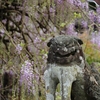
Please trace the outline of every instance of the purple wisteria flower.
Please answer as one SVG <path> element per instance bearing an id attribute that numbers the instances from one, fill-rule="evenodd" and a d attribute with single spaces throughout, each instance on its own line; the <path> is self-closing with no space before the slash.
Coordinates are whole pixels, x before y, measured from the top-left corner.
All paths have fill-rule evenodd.
<path id="1" fill-rule="evenodd" d="M 99 6 L 96 10 L 97 14 L 100 15 L 100 8 Z"/>
<path id="2" fill-rule="evenodd" d="M 87 2 L 83 2 L 81 5 L 82 8 L 86 11 L 90 10 L 89 9 L 88 3 Z"/>
<path id="3" fill-rule="evenodd" d="M 100 15 L 98 15 L 97 18 L 97 23 L 100 24 Z"/>
<path id="4" fill-rule="evenodd" d="M 49 11 L 51 12 L 49 13 L 54 13 L 55 11 L 56 10 L 52 7 L 50 7 Z"/>
<path id="5" fill-rule="evenodd" d="M 71 35 L 77 36 L 75 35 L 77 35 L 77 31 L 76 33 L 74 29 L 75 25 L 74 23 L 70 23 L 67 27 L 67 29 L 66 34 Z"/>
<path id="6" fill-rule="evenodd" d="M 92 43 L 98 45 L 96 46 L 100 47 L 100 32 L 98 33 L 92 33 L 91 37 L 91 41 Z"/>
<path id="7" fill-rule="evenodd" d="M 74 6 L 80 7 L 85 10 L 88 11 L 89 9 L 89 7 L 87 2 L 83 2 L 83 3 L 79 0 L 68 0 L 66 1 L 72 5 L 76 5 Z"/>
<path id="8" fill-rule="evenodd" d="M 82 2 L 79 0 L 74 0 L 73 3 L 75 6 L 80 7 L 82 6 Z"/>
<path id="9" fill-rule="evenodd" d="M 18 15 L 15 19 L 16 22 L 19 22 L 21 19 L 21 15 Z"/>
<path id="10" fill-rule="evenodd" d="M 84 28 L 87 28 L 88 26 L 88 22 L 86 21 L 82 21 L 81 24 Z"/>
<path id="11" fill-rule="evenodd" d="M 0 29 L 0 33 L 4 34 L 5 32 L 5 30 L 4 29 Z"/>
<path id="12" fill-rule="evenodd" d="M 67 0 L 68 3 L 73 4 L 74 2 L 74 0 Z"/>
<path id="13" fill-rule="evenodd" d="M 89 11 L 88 15 L 91 22 L 94 22 L 96 17 L 96 16 L 93 10 Z"/>
<path id="14" fill-rule="evenodd" d="M 0 36 L 3 37 L 5 32 L 5 30 L 4 29 L 0 29 Z"/>
<path id="15" fill-rule="evenodd" d="M 57 0 L 57 3 L 60 4 L 64 1 L 62 0 Z"/>
<path id="16" fill-rule="evenodd" d="M 33 67 L 32 63 L 28 60 L 27 59 L 24 63 L 24 65 L 23 63 L 21 68 L 20 75 L 20 85 L 23 86 L 24 84 L 26 91 L 27 89 L 27 92 L 34 94 L 35 90 L 34 88 L 35 88 L 33 83 L 34 77 L 33 70 L 32 66 Z"/>
<path id="17" fill-rule="evenodd" d="M 17 44 L 16 48 L 16 52 L 17 50 L 18 54 L 21 54 L 22 49 L 23 49 L 21 45 L 19 44 Z"/>
<path id="18" fill-rule="evenodd" d="M 37 36 L 34 40 L 35 45 L 36 44 L 41 42 L 41 40 L 39 36 Z"/>

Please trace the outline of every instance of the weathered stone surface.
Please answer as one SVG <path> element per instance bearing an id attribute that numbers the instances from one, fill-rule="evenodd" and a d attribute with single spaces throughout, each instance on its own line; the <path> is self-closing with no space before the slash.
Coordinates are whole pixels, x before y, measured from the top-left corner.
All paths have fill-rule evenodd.
<path id="1" fill-rule="evenodd" d="M 52 38 L 47 45 L 50 47 L 48 55 L 47 64 L 47 68 L 44 73 L 44 77 L 46 90 L 46 100 L 55 100 L 55 94 L 56 88 L 58 83 L 60 83 L 61 96 L 62 100 L 100 100 L 100 76 L 99 72 L 95 69 L 95 65 L 93 63 L 91 66 L 86 63 L 83 51 L 82 50 L 81 46 L 83 43 L 81 40 L 75 37 L 69 36 L 60 35 L 60 36 Z"/>
<path id="2" fill-rule="evenodd" d="M 76 65 L 71 65 L 66 67 L 66 65 L 50 64 L 49 63 L 49 67 L 48 70 L 45 71 L 44 76 L 46 88 L 47 92 L 46 91 L 47 97 L 47 99 L 45 100 L 55 100 L 55 92 L 57 84 L 60 83 L 60 88 L 61 92 L 62 100 L 70 100 L 71 89 L 73 81 L 75 81 L 78 75 L 80 74 L 80 77 L 83 77 L 82 67 L 81 69 L 80 66 Z"/>
<path id="3" fill-rule="evenodd" d="M 85 68 L 84 72 L 85 70 L 84 77 L 85 78 L 81 78 L 81 79 L 74 82 L 72 86 L 72 92 L 71 96 L 72 100 L 100 100 L 100 74 L 96 69 L 94 64 L 88 65 L 87 63 Z"/>
<path id="4" fill-rule="evenodd" d="M 55 37 L 52 39 L 50 41 L 47 45 L 50 47 L 48 55 L 47 64 L 47 68 L 44 73 L 44 77 L 46 90 L 46 100 L 55 100 L 55 92 L 57 84 L 60 83 L 61 96 L 62 100 L 71 100 L 71 95 L 72 83 L 77 80 L 81 78 L 82 77 L 84 77 L 83 70 L 85 65 L 83 52 L 82 51 L 81 44 L 83 44 L 83 42 L 79 39 L 75 37 L 69 36 L 59 35 L 61 36 Z"/>
<path id="5" fill-rule="evenodd" d="M 100 100 L 100 74 L 96 69 L 94 64 L 93 64 L 89 66 L 91 67 L 89 69 L 89 67 L 85 69 L 85 77 L 84 75 L 85 79 L 85 91 L 88 98 L 88 100 Z"/>
<path id="6" fill-rule="evenodd" d="M 84 85 L 85 83 L 84 78 L 79 78 L 81 79 L 74 81 L 76 82 L 73 82 L 72 86 L 71 99 L 72 100 L 88 100 L 86 96 L 85 90 L 84 89 Z"/>

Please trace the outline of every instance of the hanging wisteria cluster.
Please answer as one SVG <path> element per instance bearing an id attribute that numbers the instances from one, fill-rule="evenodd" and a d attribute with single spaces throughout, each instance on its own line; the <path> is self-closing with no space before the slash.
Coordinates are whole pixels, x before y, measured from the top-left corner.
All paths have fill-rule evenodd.
<path id="1" fill-rule="evenodd" d="M 34 77 L 33 68 L 33 64 L 28 60 L 27 59 L 24 63 L 23 65 L 22 63 L 22 65 L 20 73 L 20 85 L 23 86 L 24 86 L 25 90 L 30 93 L 33 93 L 33 95 L 35 91 L 34 82 Z"/>

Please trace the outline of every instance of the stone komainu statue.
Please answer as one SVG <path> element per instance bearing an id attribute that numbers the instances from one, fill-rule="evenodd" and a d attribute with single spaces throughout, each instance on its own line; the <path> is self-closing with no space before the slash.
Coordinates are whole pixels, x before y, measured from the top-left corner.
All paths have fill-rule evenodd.
<path id="1" fill-rule="evenodd" d="M 87 65 L 89 64 L 86 64 L 84 55 L 82 49 L 81 45 L 83 44 L 82 40 L 78 38 L 71 36 L 60 35 L 60 36 L 55 37 L 50 40 L 47 45 L 48 45 L 49 48 L 50 46 L 49 50 L 47 62 L 47 67 L 44 73 L 44 77 L 46 90 L 46 100 L 55 100 L 55 94 L 56 88 L 58 83 L 60 83 L 61 96 L 62 100 L 100 100 L 96 98 L 99 96 L 98 91 L 95 91 L 95 95 L 92 90 L 92 95 L 91 92 L 91 88 L 95 90 L 93 84 L 96 85 L 96 88 L 100 86 L 99 85 L 98 80 L 100 80 L 100 78 L 98 79 L 96 79 L 96 76 L 92 76 L 91 78 L 92 68 Z M 95 69 L 93 69 L 96 75 Z M 97 73 L 98 75 L 100 74 L 98 73 Z M 88 84 L 86 83 L 89 82 Z"/>

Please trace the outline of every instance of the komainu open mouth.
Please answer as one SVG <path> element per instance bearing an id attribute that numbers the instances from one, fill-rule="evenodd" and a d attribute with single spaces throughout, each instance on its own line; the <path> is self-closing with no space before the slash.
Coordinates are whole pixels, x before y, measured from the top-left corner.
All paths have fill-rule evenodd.
<path id="1" fill-rule="evenodd" d="M 69 57 L 70 55 L 74 56 L 77 51 L 76 49 L 75 51 L 73 51 L 67 54 L 63 55 L 58 52 L 55 53 L 55 56 L 58 57 L 62 58 L 63 57 Z"/>

